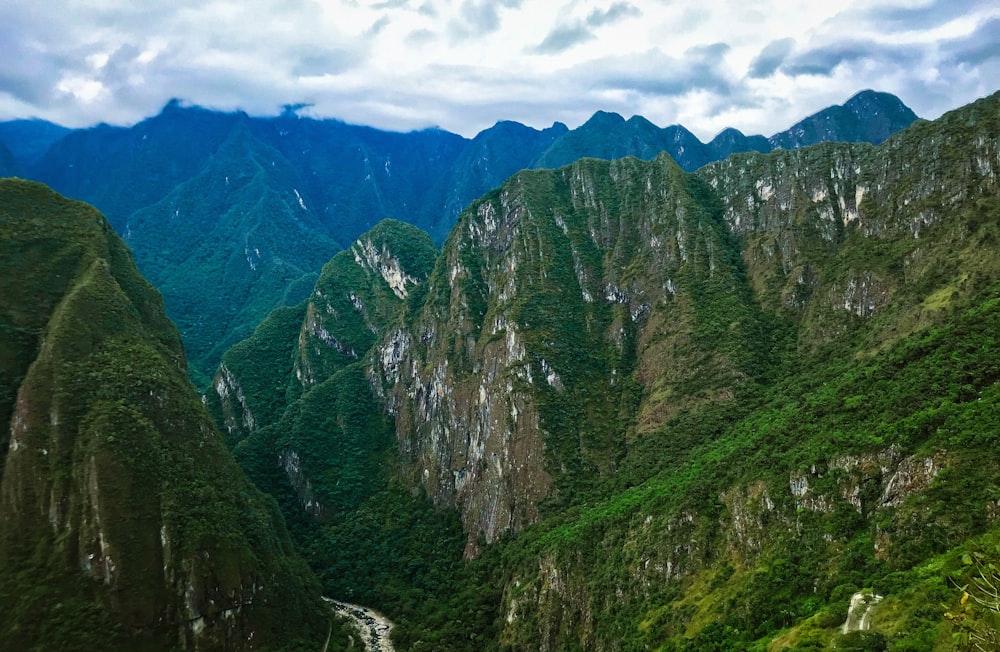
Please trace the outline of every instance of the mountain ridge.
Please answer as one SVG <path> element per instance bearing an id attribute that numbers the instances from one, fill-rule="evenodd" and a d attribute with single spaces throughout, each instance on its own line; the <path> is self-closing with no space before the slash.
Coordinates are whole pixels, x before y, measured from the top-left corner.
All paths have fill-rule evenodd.
<path id="1" fill-rule="evenodd" d="M 20 174 L 47 183 L 60 192 L 96 205 L 135 249 L 142 270 L 159 284 L 165 282 L 160 268 L 173 266 L 171 288 L 166 288 L 168 314 L 180 324 L 191 351 L 191 370 L 199 386 L 207 386 L 223 348 L 247 336 L 271 308 L 294 303 L 305 293 L 325 257 L 292 256 L 266 258 L 270 269 L 248 286 L 245 272 L 220 273 L 219 258 L 239 260 L 252 234 L 232 232 L 236 214 L 251 214 L 260 208 L 247 197 L 245 206 L 202 208 L 187 198 L 219 196 L 225 192 L 227 172 L 242 165 L 224 145 L 237 129 L 271 155 L 264 173 L 274 175 L 267 183 L 282 185 L 272 209 L 277 215 L 308 215 L 314 236 L 301 238 L 314 250 L 323 248 L 312 243 L 350 243 L 385 217 L 400 219 L 428 231 L 437 242 L 443 241 L 464 206 L 523 168 L 566 164 L 580 157 L 654 156 L 666 150 L 689 171 L 731 151 L 761 146 L 758 138 L 731 138 L 715 150 L 678 125 L 661 129 L 638 115 L 628 120 L 603 111 L 579 128 L 570 131 L 562 123 L 540 130 L 503 120 L 470 140 L 439 129 L 396 134 L 334 120 L 312 120 L 287 111 L 277 117 L 257 118 L 242 112 L 220 113 L 171 100 L 159 114 L 127 128 L 104 125 L 70 132 L 53 143 L 43 155 L 18 163 Z M 228 222 L 215 229 L 195 228 L 205 238 L 230 228 L 232 238 L 214 244 L 227 250 L 210 252 L 208 242 L 191 240 L 188 254 L 174 245 L 162 252 L 156 244 L 194 236 L 174 227 L 162 209 L 170 203 L 187 203 L 192 225 Z M 237 306 L 199 300 L 196 290 L 206 277 L 225 294 L 240 297 Z M 297 292 L 285 293 L 279 286 L 300 270 Z M 19 123 L 4 123 L 12 134 Z M 612 129 L 594 128 L 597 123 L 612 125 Z M 153 211 L 160 211 L 160 219 L 149 219 Z M 253 220 L 241 221 L 248 230 Z"/>
<path id="2" fill-rule="evenodd" d="M 5 646 L 24 650 L 173 649 L 287 649 L 319 643 L 327 634 L 329 618 L 313 576 L 295 555 L 277 507 L 244 479 L 187 378 L 180 335 L 164 314 L 161 296 L 139 275 L 127 248 L 100 213 L 83 203 L 62 197 L 40 183 L 11 179 L 0 181 L 0 262 L 6 271 L 3 282 L 0 417 L 9 427 L 3 431 L 0 476 L 0 630 Z"/>
<path id="3" fill-rule="evenodd" d="M 993 249 L 1000 234 L 1000 93 L 930 121 L 918 123 L 877 145 L 836 143 L 734 156 L 687 174 L 665 153 L 652 161 L 583 159 L 557 170 L 522 170 L 464 210 L 425 282 L 419 283 L 365 356 L 356 351 L 364 380 L 394 432 L 396 473 L 415 491 L 461 519 L 467 568 L 488 570 L 480 587 L 503 586 L 491 612 L 497 637 L 490 650 L 754 649 L 951 649 L 952 634 L 988 626 L 990 614 L 969 611 L 961 624 L 949 618 L 972 571 L 973 554 L 996 559 L 998 470 L 976 461 L 996 454 L 1000 296 L 1000 265 Z M 317 487 L 332 480 L 317 457 L 272 473 L 270 481 L 292 496 L 291 509 L 308 522 Z M 871 610 L 871 632 L 847 631 L 849 605 L 875 592 L 885 600 Z M 322 380 L 325 395 L 363 392 L 357 372 Z M 329 415 L 301 403 L 285 416 L 291 426 Z M 333 360 L 340 348 L 315 337 L 308 355 Z M 394 614 L 413 614 L 404 600 L 371 591 Z M 259 468 L 274 457 L 247 451 L 242 461 Z M 283 348 L 295 359 L 294 328 L 289 325 Z M 337 577 L 336 555 L 316 560 Z M 248 442 L 266 434 L 248 427 Z M 292 449 L 314 447 L 302 436 Z M 306 325 L 304 311 L 289 320 Z"/>

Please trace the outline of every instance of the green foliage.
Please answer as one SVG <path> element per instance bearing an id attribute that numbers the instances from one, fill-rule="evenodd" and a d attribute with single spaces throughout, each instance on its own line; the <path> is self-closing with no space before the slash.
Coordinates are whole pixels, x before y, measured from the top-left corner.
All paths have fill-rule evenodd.
<path id="1" fill-rule="evenodd" d="M 105 649 L 168 650 L 180 645 L 193 611 L 206 617 L 207 639 L 221 645 L 225 634 L 213 628 L 222 608 L 242 608 L 238 620 L 254 632 L 263 650 L 316 644 L 325 633 L 327 617 L 318 599 L 318 584 L 301 561 L 296 559 L 276 506 L 254 489 L 239 472 L 187 378 L 179 336 L 163 313 L 159 296 L 137 272 L 126 248 L 94 209 L 62 198 L 41 185 L 22 181 L 0 181 L 0 268 L 14 270 L 29 260 L 38 265 L 24 268 L 0 318 L 6 328 L 24 335 L 6 348 L 3 376 L 15 378 L 16 406 L 5 397 L 5 417 L 15 425 L 3 470 L 4 509 L 0 509 L 0 639 L 13 649 Z"/>

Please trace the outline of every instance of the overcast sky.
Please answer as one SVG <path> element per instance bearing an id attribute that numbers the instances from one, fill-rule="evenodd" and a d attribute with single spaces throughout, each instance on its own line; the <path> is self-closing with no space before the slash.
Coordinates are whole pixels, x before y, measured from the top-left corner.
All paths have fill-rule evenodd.
<path id="1" fill-rule="evenodd" d="M 767 136 L 826 106 L 842 103 L 858 90 L 869 88 L 895 93 L 921 116 L 929 118 L 1000 89 L 1000 1 L 985 0 L 196 0 L 1 0 L 0 5 L 0 119 L 39 117 L 75 127 L 97 123 L 130 124 L 158 112 L 170 98 L 225 110 L 242 109 L 254 115 L 274 115 L 286 104 L 309 104 L 305 114 L 402 131 L 434 125 L 469 136 L 505 118 L 544 128 L 558 119 L 575 128 L 598 109 L 641 115 L 662 126 L 681 123 L 706 141 L 727 125 Z"/>

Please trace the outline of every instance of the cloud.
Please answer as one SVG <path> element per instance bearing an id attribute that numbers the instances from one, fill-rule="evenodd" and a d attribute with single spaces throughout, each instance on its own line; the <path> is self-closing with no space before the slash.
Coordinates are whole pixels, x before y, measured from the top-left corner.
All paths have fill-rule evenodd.
<path id="1" fill-rule="evenodd" d="M 596 38 L 595 30 L 601 27 L 612 24 L 624 19 L 640 15 L 641 11 L 629 2 L 616 2 L 605 9 L 593 9 L 584 19 L 570 19 L 563 16 L 540 43 L 528 51 L 537 54 L 557 54 L 568 50 L 578 45 Z"/>
<path id="2" fill-rule="evenodd" d="M 481 36 L 495 32 L 500 29 L 501 23 L 499 9 L 519 7 L 522 0 L 465 0 L 460 6 L 458 18 L 451 23 L 450 31 L 453 37 L 460 39 Z"/>
<path id="3" fill-rule="evenodd" d="M 127 125 L 157 112 L 171 96 L 212 108 L 273 115 L 288 103 L 311 103 L 308 114 L 393 129 L 419 128 L 432 124 L 470 136 L 504 118 L 542 127 L 558 119 L 574 127 L 599 109 L 644 115 L 658 125 L 680 122 L 704 138 L 729 125 L 747 132 L 775 133 L 823 106 L 842 102 L 866 86 L 895 93 L 926 118 L 997 89 L 1000 72 L 1000 13 L 993 0 L 925 0 L 915 7 L 901 7 L 899 0 L 846 0 L 844 10 L 819 2 L 799 11 L 779 11 L 777 4 L 732 2 L 723 6 L 698 0 L 564 0 L 555 4 L 514 0 L 241 0 L 160 0 L 63 3 L 11 0 L 0 3 L 0 120 L 34 115 L 76 127 L 103 121 Z"/>
<path id="4" fill-rule="evenodd" d="M 873 40 L 849 40 L 812 48 L 788 58 L 780 65 L 780 71 L 790 75 L 809 75 L 830 76 L 838 66 L 865 60 L 897 65 L 919 60 L 920 56 L 919 48 L 915 46 L 887 44 L 877 42 Z"/>
<path id="5" fill-rule="evenodd" d="M 766 46 L 761 51 L 750 64 L 750 68 L 748 74 L 751 78 L 763 78 L 771 76 L 785 60 L 790 53 L 795 44 L 795 39 L 791 38 L 783 38 L 771 42 Z"/>
<path id="6" fill-rule="evenodd" d="M 723 56 L 731 49 L 724 42 L 690 48 L 679 57 L 672 57 L 656 50 L 634 55 L 611 58 L 595 63 L 588 63 L 573 70 L 570 74 L 581 80 L 588 79 L 597 88 L 629 92 L 636 95 L 655 96 L 682 96 L 697 90 L 708 90 L 725 95 L 731 94 L 731 82 L 722 64 Z"/>
<path id="7" fill-rule="evenodd" d="M 552 29 L 541 43 L 531 50 L 539 54 L 554 54 L 562 52 L 596 37 L 590 30 L 581 24 L 558 26 Z"/>
<path id="8" fill-rule="evenodd" d="M 947 23 L 970 12 L 983 5 L 982 1 L 972 0 L 935 0 L 916 7 L 891 5 L 867 7 L 858 12 L 852 12 L 844 17 L 847 21 L 855 23 L 860 21 L 884 30 L 901 31 L 921 31 L 931 29 Z"/>
<path id="9" fill-rule="evenodd" d="M 616 2 L 605 10 L 597 9 L 592 10 L 586 19 L 586 24 L 591 27 L 599 27 L 616 22 L 624 18 L 641 15 L 641 11 L 629 2 Z"/>
<path id="10" fill-rule="evenodd" d="M 949 40 L 942 44 L 942 49 L 946 54 L 945 61 L 953 65 L 966 66 L 974 66 L 982 64 L 988 61 L 1000 59 L 1000 18 L 992 18 L 979 25 L 976 30 L 968 36 Z"/>

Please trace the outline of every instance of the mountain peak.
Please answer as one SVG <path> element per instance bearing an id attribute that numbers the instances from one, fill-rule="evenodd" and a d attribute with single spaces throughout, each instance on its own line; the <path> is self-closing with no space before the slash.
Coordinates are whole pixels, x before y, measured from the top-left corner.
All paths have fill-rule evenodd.
<path id="1" fill-rule="evenodd" d="M 612 127 L 625 123 L 625 119 L 619 113 L 597 110 L 581 127 Z"/>
<path id="2" fill-rule="evenodd" d="M 795 124 L 789 129 L 774 135 L 769 139 L 772 146 L 788 149 L 795 149 L 821 141 L 864 142 L 878 144 L 894 133 L 909 126 L 918 116 L 893 94 L 866 89 L 857 93 L 842 105 L 831 106 L 816 113 Z"/>

